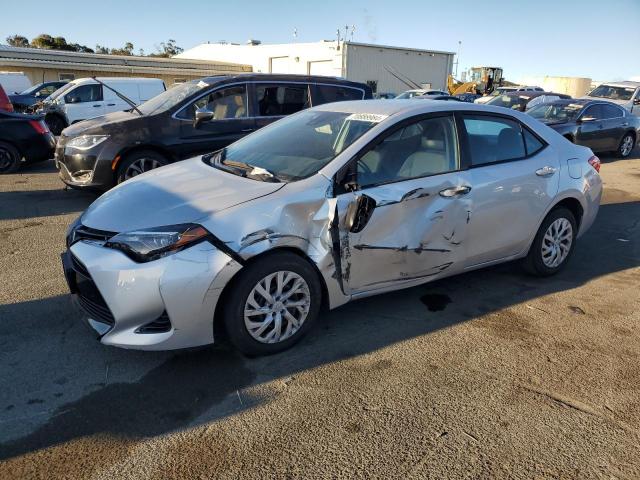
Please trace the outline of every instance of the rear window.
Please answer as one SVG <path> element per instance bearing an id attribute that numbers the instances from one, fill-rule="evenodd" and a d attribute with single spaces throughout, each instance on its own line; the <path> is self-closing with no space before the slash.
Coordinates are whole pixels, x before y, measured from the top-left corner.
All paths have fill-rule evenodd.
<path id="1" fill-rule="evenodd" d="M 310 107 L 308 85 L 268 85 L 258 84 L 256 87 L 256 95 L 257 99 L 259 116 L 283 116 L 292 114 Z"/>
<path id="2" fill-rule="evenodd" d="M 361 100 L 364 96 L 364 91 L 344 86 L 318 85 L 314 86 L 313 99 L 314 106 L 315 105 L 341 101 L 356 100 Z"/>

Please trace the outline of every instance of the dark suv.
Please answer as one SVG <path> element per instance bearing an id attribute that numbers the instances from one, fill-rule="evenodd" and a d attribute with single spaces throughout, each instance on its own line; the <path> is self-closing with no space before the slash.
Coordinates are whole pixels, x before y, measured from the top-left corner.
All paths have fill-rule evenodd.
<path id="1" fill-rule="evenodd" d="M 61 178 L 67 185 L 78 188 L 92 188 L 104 190 L 141 173 L 173 162 L 220 149 L 248 134 L 282 117 L 315 105 L 345 100 L 372 99 L 371 89 L 367 85 L 332 77 L 270 74 L 244 74 L 242 75 L 209 77 L 175 86 L 130 111 L 118 112 L 77 123 L 65 129 L 58 141 L 55 158 Z"/>

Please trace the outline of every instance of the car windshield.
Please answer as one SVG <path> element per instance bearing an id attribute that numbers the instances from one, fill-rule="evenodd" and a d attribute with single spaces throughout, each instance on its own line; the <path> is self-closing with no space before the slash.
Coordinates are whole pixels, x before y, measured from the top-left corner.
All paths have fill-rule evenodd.
<path id="1" fill-rule="evenodd" d="M 20 95 L 30 95 L 35 93 L 40 89 L 42 84 L 37 84 L 21 92 Z"/>
<path id="2" fill-rule="evenodd" d="M 570 121 L 576 118 L 585 106 L 584 104 L 576 103 L 551 103 L 549 104 L 543 104 L 537 106 L 526 112 L 531 116 L 540 120 L 546 120 L 560 122 Z"/>
<path id="3" fill-rule="evenodd" d="M 61 95 L 65 94 L 66 91 L 75 86 L 77 85 L 73 83 L 67 83 L 67 84 L 63 86 L 57 90 L 48 97 L 46 98 L 49 100 L 54 100 L 61 96 Z"/>
<path id="4" fill-rule="evenodd" d="M 148 115 L 166 111 L 173 107 L 200 90 L 209 87 L 209 84 L 202 82 L 186 82 L 172 87 L 138 106 L 138 108 L 143 114 Z"/>
<path id="5" fill-rule="evenodd" d="M 488 105 L 498 106 L 518 110 L 523 110 L 527 103 L 530 97 L 526 96 L 516 95 L 500 95 L 487 102 Z"/>
<path id="6" fill-rule="evenodd" d="M 227 166 L 236 173 L 263 181 L 295 181 L 315 174 L 366 132 L 386 117 L 382 115 L 308 110 L 285 118 L 234 143 L 208 159 L 210 164 L 223 169 Z"/>
<path id="7" fill-rule="evenodd" d="M 630 100 L 632 96 L 635 91 L 635 87 L 628 87 L 605 85 L 600 85 L 587 95 L 593 97 L 604 98 L 612 100 Z"/>

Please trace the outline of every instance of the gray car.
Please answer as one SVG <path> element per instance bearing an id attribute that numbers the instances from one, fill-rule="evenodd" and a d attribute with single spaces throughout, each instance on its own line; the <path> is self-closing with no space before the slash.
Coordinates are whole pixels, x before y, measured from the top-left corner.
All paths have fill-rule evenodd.
<path id="1" fill-rule="evenodd" d="M 554 131 L 527 115 L 500 108 L 453 102 L 421 102 L 406 100 L 378 100 L 327 104 L 292 115 L 250 135 L 220 151 L 142 174 L 103 195 L 70 227 L 63 259 L 67 281 L 103 344 L 150 350 L 170 349 L 209 344 L 220 326 L 238 349 L 249 355 L 274 353 L 293 345 L 311 328 L 323 307 L 332 309 L 359 298 L 405 288 L 498 263 L 522 258 L 530 272 L 546 277 L 566 266 L 578 238 L 592 225 L 598 211 L 602 192 L 598 158 L 587 148 L 571 144 Z"/>

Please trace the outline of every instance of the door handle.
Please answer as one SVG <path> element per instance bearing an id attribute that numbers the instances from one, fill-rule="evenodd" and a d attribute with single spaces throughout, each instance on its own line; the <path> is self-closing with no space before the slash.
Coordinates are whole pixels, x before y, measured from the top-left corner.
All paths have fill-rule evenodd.
<path id="1" fill-rule="evenodd" d="M 545 166 L 535 171 L 536 175 L 543 177 L 551 176 L 552 175 L 556 172 L 556 168 L 549 166 Z"/>
<path id="2" fill-rule="evenodd" d="M 109 104 L 106 105 L 108 106 L 114 106 L 117 104 L 113 103 L 109 103 Z"/>
<path id="3" fill-rule="evenodd" d="M 629 125 L 629 123 L 627 122 L 625 122 L 621 125 L 625 127 Z"/>
<path id="4" fill-rule="evenodd" d="M 246 129 L 242 129 L 241 132 L 244 133 L 251 132 L 254 130 L 250 128 Z"/>
<path id="5" fill-rule="evenodd" d="M 439 192 L 440 196 L 446 198 L 450 198 L 464 195 L 468 194 L 471 190 L 471 186 L 458 186 L 454 187 L 448 188 Z"/>
<path id="6" fill-rule="evenodd" d="M 100 107 L 103 105 L 98 104 L 94 104 L 93 107 Z"/>

